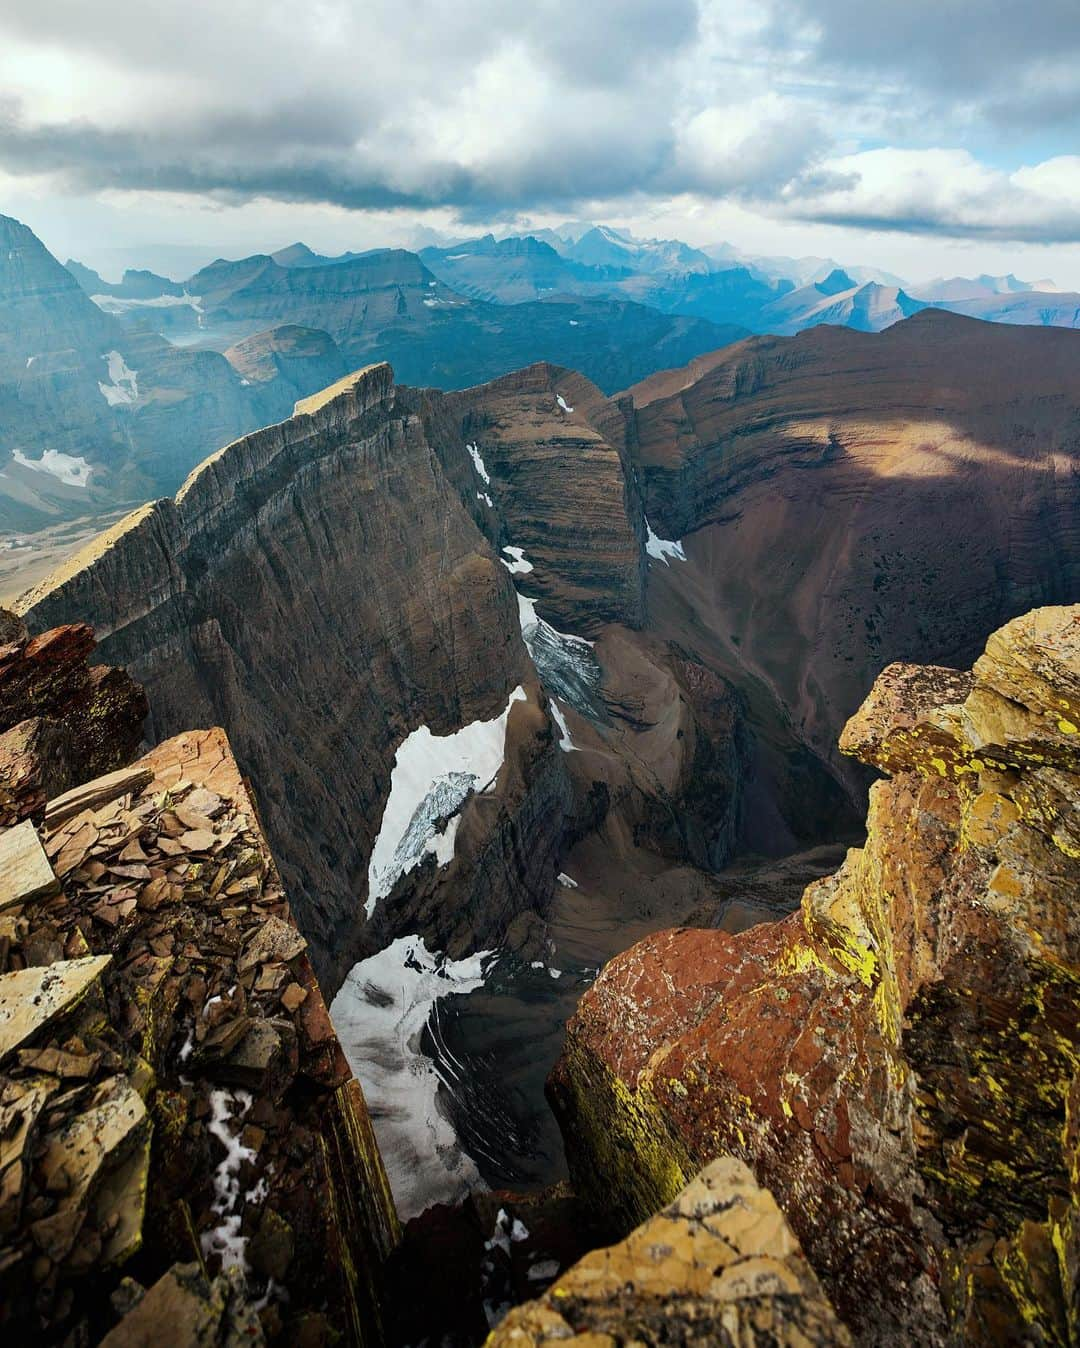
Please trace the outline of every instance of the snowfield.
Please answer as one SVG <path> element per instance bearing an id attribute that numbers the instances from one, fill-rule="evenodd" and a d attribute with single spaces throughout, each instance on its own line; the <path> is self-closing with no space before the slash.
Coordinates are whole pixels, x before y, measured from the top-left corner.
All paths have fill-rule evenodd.
<path id="1" fill-rule="evenodd" d="M 404 1222 L 436 1202 L 455 1203 L 482 1186 L 477 1169 L 439 1105 L 440 1085 L 452 1090 L 455 1067 L 452 1056 L 429 1058 L 420 1050 L 423 1033 L 443 996 L 468 993 L 482 986 L 490 951 L 454 962 L 428 950 L 422 936 L 402 936 L 383 951 L 353 966 L 329 1010 L 348 1062 L 363 1088 L 399 1215 Z"/>
<path id="2" fill-rule="evenodd" d="M 472 791 L 485 789 L 495 781 L 503 762 L 507 722 L 513 702 L 527 700 L 520 684 L 511 694 L 504 712 L 489 721 L 477 720 L 446 736 L 435 736 L 425 724 L 410 733 L 397 750 L 391 776 L 391 784 L 378 835 L 369 860 L 366 914 L 370 918 L 378 900 L 389 894 L 399 877 L 415 868 L 427 854 L 434 853 L 440 867 L 452 860 L 460 809 Z"/>

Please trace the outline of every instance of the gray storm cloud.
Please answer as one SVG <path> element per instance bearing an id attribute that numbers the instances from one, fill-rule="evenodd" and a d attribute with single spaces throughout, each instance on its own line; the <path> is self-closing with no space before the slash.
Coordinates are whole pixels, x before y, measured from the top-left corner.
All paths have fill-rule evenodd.
<path id="1" fill-rule="evenodd" d="M 1076 239 L 1080 167 L 1043 151 L 1038 136 L 1080 122 L 1080 6 L 1061 0 L 985 0 L 977 7 L 940 0 L 762 0 L 755 7 L 724 0 L 539 0 L 527 6 L 480 0 L 466 6 L 441 0 L 326 0 L 303 11 L 275 0 L 121 2 L 9 0 L 0 16 L 1 75 L 8 92 L 0 108 L 0 170 L 53 179 L 62 190 L 92 193 L 115 188 L 188 194 L 235 203 L 261 198 L 363 209 L 451 207 L 464 218 L 627 199 L 726 198 L 778 216 L 909 232 L 1038 240 Z M 1005 126 L 1014 151 L 1035 175 L 993 169 L 963 148 L 978 142 L 982 155 Z M 57 53 L 87 77 L 66 108 L 54 85 Z M 928 123 L 942 132 L 935 144 L 924 139 Z M 969 159 L 944 160 L 941 145 Z"/>

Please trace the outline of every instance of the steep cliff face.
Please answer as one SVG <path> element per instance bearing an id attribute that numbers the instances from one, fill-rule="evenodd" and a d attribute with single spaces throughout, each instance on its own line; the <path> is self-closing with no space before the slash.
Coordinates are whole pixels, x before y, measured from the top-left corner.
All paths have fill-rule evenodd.
<path id="1" fill-rule="evenodd" d="M 382 1269 L 398 1237 L 397 1220 L 363 1095 L 347 1066 L 251 800 L 220 729 L 172 737 L 132 765 L 86 781 L 106 741 L 121 758 L 138 734 L 146 703 L 127 680 L 127 701 L 114 696 L 96 743 L 69 743 L 65 768 L 76 784 L 51 799 L 24 798 L 0 841 L 0 1325 L 12 1342 L 106 1342 L 113 1348 L 160 1339 L 189 1343 L 324 1343 L 340 1335 L 356 1345 L 382 1342 Z M 126 675 L 86 666 L 87 642 L 73 656 L 70 634 L 62 631 L 6 647 L 0 681 L 6 713 L 62 713 L 72 702 L 58 693 L 82 682 L 122 691 Z M 27 748 L 23 777 L 41 766 Z"/>
<path id="2" fill-rule="evenodd" d="M 514 588 L 446 478 L 426 433 L 424 396 L 395 387 L 389 367 L 379 365 L 299 408 L 296 418 L 232 444 L 194 473 L 177 497 L 139 512 L 32 605 L 35 625 L 64 610 L 91 614 L 108 657 L 123 661 L 148 689 L 155 737 L 193 723 L 224 723 L 258 790 L 263 817 L 279 852 L 300 920 L 333 984 L 352 963 L 369 888 L 366 872 L 388 795 L 394 755 L 406 737 L 423 725 L 438 737 L 502 713 L 517 685 L 531 685 L 528 703 L 510 707 L 510 735 L 526 746 L 529 712 L 539 697 L 522 643 Z M 471 908 L 473 946 L 499 934 L 501 916 Z M 525 868 L 515 892 L 541 902 L 553 879 Z M 445 943 L 458 917 L 451 902 L 434 912 L 432 938 Z M 534 759 L 555 751 L 545 724 L 525 749 Z M 511 809 L 527 788 L 508 775 L 499 808 Z M 558 785 L 546 799 L 558 828 Z M 505 870 L 513 874 L 522 854 L 511 849 Z M 469 814 L 487 812 L 489 801 L 476 799 Z M 464 829 L 463 842 L 484 830 Z"/>
<path id="3" fill-rule="evenodd" d="M 527 573 L 530 594 L 543 600 L 544 612 L 555 625 L 590 637 L 611 621 L 640 627 L 644 611 L 645 557 L 643 550 L 644 528 L 634 474 L 626 458 L 619 421 L 609 415 L 607 401 L 593 384 L 574 372 L 541 363 L 446 399 L 447 412 L 460 424 L 461 434 L 482 458 L 475 483 L 478 499 L 492 498 L 505 526 L 506 544 L 521 549 L 532 571 Z M 617 433 L 611 440 L 590 422 Z"/>
<path id="4" fill-rule="evenodd" d="M 1075 907 L 1078 857 L 1080 607 L 1039 609 L 995 632 L 972 672 L 891 666 L 845 731 L 842 747 L 892 775 L 872 788 L 866 847 L 851 850 L 840 872 L 807 888 L 799 914 L 737 936 L 681 929 L 651 937 L 612 963 L 582 1000 L 552 1084 L 577 1185 L 628 1227 L 666 1203 L 698 1165 L 725 1151 L 745 1159 L 776 1197 L 842 1316 L 865 1342 L 1069 1342 L 1077 1332 L 1076 1129 L 1080 963 Z"/>
<path id="5" fill-rule="evenodd" d="M 1080 400 L 1075 337 L 1070 332 L 1000 327 L 927 311 L 876 335 L 822 328 L 791 339 L 756 337 L 629 390 L 635 404 L 628 431 L 649 521 L 662 536 L 687 542 L 692 568 L 663 576 L 677 592 L 650 607 L 662 624 L 682 606 L 713 634 L 718 654 L 770 698 L 809 748 L 857 787 L 859 783 L 834 752 L 838 733 L 885 663 L 901 659 L 970 666 L 990 630 L 1031 606 L 1072 601 L 1080 584 L 1075 428 Z"/>

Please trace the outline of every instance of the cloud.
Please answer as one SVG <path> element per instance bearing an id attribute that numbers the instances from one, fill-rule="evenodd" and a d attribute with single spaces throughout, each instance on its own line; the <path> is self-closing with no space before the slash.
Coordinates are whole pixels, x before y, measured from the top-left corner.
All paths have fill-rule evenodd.
<path id="1" fill-rule="evenodd" d="M 9 0 L 0 17 L 0 172 L 52 180 L 55 191 L 90 195 L 113 191 L 174 194 L 231 204 L 268 200 L 368 211 L 449 209 L 464 221 L 546 211 L 582 212 L 603 202 L 726 201 L 785 218 L 966 238 L 1076 239 L 1073 160 L 1044 145 L 1022 156 L 1031 167 L 1007 169 L 989 161 L 994 137 L 1021 138 L 1080 122 L 1080 7 L 1072 0 L 985 0 L 976 8 L 944 0 L 757 0 L 537 0 L 515 7 L 493 0 L 311 0 L 301 19 L 292 0 L 147 0 L 137 9 L 127 0 Z"/>
<path id="2" fill-rule="evenodd" d="M 782 210 L 798 219 L 880 230 L 1026 242 L 1080 242 L 1080 156 L 1060 156 L 1010 173 L 986 167 L 967 151 L 947 149 L 910 150 L 882 148 L 827 160 L 818 172 L 797 178 L 784 187 L 780 200 Z"/>

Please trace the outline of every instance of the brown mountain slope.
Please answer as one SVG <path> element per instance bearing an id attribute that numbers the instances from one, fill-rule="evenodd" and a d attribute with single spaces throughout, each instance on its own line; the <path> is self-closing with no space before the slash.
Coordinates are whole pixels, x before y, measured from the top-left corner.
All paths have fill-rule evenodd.
<path id="1" fill-rule="evenodd" d="M 353 961 L 417 934 L 454 957 L 502 951 L 482 991 L 455 999 L 432 1050 L 465 1065 L 453 1109 L 491 1185 L 558 1176 L 558 1150 L 530 1140 L 550 1124 L 539 1090 L 566 1015 L 598 966 L 639 936 L 689 919 L 736 928 L 788 909 L 823 857 L 796 857 L 757 883 L 748 857 L 736 876 L 716 874 L 742 852 L 783 856 L 854 837 L 863 817 L 861 771 L 834 759 L 834 739 L 890 656 L 961 665 L 997 624 L 1032 606 L 1074 598 L 1080 565 L 1073 441 L 1076 334 L 1000 329 L 932 313 L 875 337 L 823 329 L 792 340 L 757 339 L 612 401 L 575 373 L 541 365 L 461 393 L 410 390 L 378 366 L 301 405 L 297 416 L 233 445 L 199 469 L 174 502 L 160 502 L 25 601 L 35 628 L 78 617 L 96 622 L 106 658 L 128 665 L 150 691 L 155 737 L 196 723 L 226 725 L 259 803 L 325 986 L 336 991 Z M 379 895 L 368 884 L 397 754 L 422 731 L 443 738 L 508 711 L 501 768 L 460 795 L 454 762 L 440 767 L 413 836 L 415 865 Z"/>
<path id="2" fill-rule="evenodd" d="M 681 608 L 725 644 L 734 662 L 773 691 L 811 747 L 828 757 L 844 720 L 885 662 L 900 657 L 969 665 L 987 632 L 1032 604 L 1066 601 L 1080 593 L 1080 515 L 1077 490 L 1080 448 L 1080 349 L 1072 332 L 989 325 L 935 311 L 922 313 L 875 336 L 826 327 L 791 338 L 752 338 L 679 370 L 664 372 L 631 389 L 630 440 L 649 519 L 664 538 L 692 537 L 686 546 L 693 565 L 664 572 L 665 597 L 651 596 L 650 611 L 664 627 Z"/>

